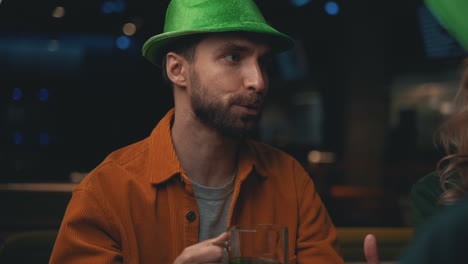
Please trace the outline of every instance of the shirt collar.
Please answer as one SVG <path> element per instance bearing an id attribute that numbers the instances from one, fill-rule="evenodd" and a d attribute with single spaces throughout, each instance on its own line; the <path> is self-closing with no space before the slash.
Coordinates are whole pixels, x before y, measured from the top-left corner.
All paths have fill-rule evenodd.
<path id="1" fill-rule="evenodd" d="M 176 174 L 181 174 L 183 170 L 174 148 L 172 141 L 171 130 L 171 124 L 174 117 L 174 109 L 171 109 L 162 119 L 151 133 L 149 140 L 150 162 L 149 166 L 151 178 L 151 183 L 158 184 L 163 182 L 169 179 Z"/>
<path id="2" fill-rule="evenodd" d="M 175 110 L 171 109 L 161 120 L 151 134 L 149 138 L 150 163 L 148 167 L 150 175 L 151 183 L 158 184 L 167 181 L 176 175 L 180 175 L 183 173 L 183 169 L 178 158 L 173 145 L 171 133 L 171 125 L 174 118 Z M 263 154 L 258 152 L 254 142 L 247 140 L 240 145 L 239 160 L 237 178 L 241 181 L 245 180 L 249 175 L 254 174 L 262 178 L 266 178 L 268 174 L 267 170 L 262 158 Z"/>

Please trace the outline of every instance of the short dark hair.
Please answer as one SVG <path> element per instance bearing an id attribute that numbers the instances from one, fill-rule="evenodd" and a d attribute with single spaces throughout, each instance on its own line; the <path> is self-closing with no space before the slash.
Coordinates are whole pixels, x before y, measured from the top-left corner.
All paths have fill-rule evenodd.
<path id="1" fill-rule="evenodd" d="M 168 77 L 166 67 L 166 53 L 173 52 L 179 54 L 191 63 L 195 60 L 195 51 L 197 46 L 201 41 L 204 37 L 205 34 L 197 34 L 181 38 L 174 43 L 169 46 L 172 46 L 168 48 L 163 52 L 164 56 L 163 55 L 161 65 L 162 73 L 162 77 L 165 84 L 172 86 L 172 83 Z"/>

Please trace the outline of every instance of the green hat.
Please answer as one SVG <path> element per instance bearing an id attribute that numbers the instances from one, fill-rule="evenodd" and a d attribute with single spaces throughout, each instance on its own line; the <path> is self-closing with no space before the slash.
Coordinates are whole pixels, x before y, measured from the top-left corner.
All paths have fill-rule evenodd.
<path id="1" fill-rule="evenodd" d="M 172 42 L 189 35 L 214 32 L 222 32 L 239 31 L 259 33 L 270 37 L 274 50 L 278 52 L 286 50 L 293 46 L 293 40 L 288 36 L 276 30 L 267 24 L 263 16 L 258 8 L 252 0 L 172 0 L 169 4 L 166 14 L 164 32 L 150 38 L 144 43 L 142 51 L 144 56 L 152 63 L 156 65 L 160 65 L 165 50 Z"/>
<path id="2" fill-rule="evenodd" d="M 456 40 L 468 51 L 468 0 L 426 0 L 425 2 L 428 7 L 439 21 Z"/>

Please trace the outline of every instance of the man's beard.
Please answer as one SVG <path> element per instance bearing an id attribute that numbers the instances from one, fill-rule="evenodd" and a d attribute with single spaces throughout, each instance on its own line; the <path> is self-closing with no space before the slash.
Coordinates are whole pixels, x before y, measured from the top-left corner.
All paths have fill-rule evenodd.
<path id="1" fill-rule="evenodd" d="M 260 118 L 260 115 L 235 114 L 230 112 L 230 108 L 234 105 L 243 105 L 254 104 L 263 105 L 264 100 L 264 96 L 253 92 L 246 96 L 237 95 L 230 98 L 227 105 L 223 105 L 222 101 L 209 95 L 208 90 L 201 82 L 197 73 L 193 70 L 191 82 L 192 90 L 191 102 L 193 110 L 197 118 L 204 124 L 217 130 L 221 135 L 235 139 L 243 139 L 249 136 L 250 134 L 256 127 Z"/>

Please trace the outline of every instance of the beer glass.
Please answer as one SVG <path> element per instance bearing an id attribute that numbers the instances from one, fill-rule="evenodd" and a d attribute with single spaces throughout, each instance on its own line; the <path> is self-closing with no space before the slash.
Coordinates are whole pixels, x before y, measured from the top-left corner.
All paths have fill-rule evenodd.
<path id="1" fill-rule="evenodd" d="M 233 226 L 228 229 L 229 236 L 228 243 L 228 254 L 229 264 L 288 264 L 288 231 L 286 226 L 274 224 L 249 224 L 247 225 L 239 225 Z"/>

